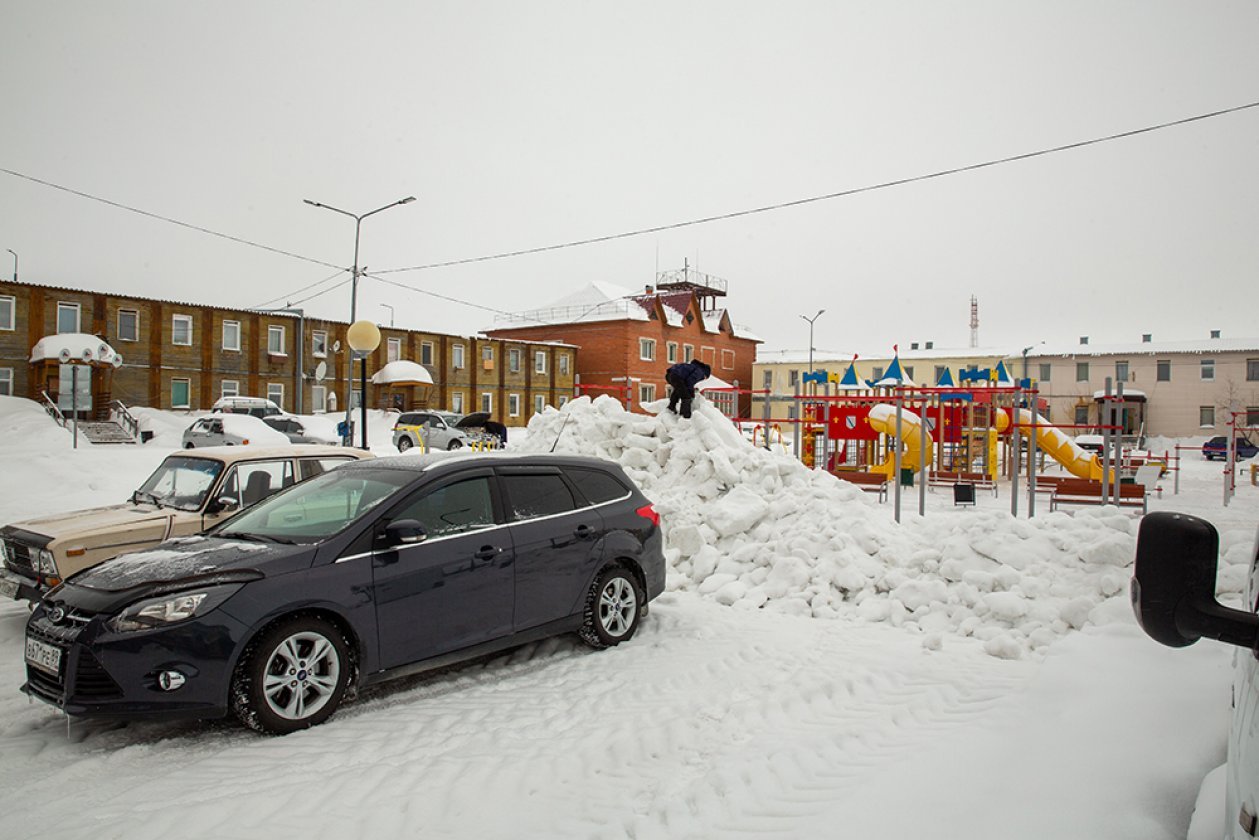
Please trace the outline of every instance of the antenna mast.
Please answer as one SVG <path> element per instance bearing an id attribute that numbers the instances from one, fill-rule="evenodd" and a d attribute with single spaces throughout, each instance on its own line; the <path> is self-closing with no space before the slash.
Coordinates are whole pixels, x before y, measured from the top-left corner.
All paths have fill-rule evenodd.
<path id="1" fill-rule="evenodd" d="M 971 312 L 970 321 L 970 348 L 978 348 L 978 330 L 979 326 L 978 309 L 978 304 L 976 296 L 972 295 L 970 299 L 970 308 Z"/>

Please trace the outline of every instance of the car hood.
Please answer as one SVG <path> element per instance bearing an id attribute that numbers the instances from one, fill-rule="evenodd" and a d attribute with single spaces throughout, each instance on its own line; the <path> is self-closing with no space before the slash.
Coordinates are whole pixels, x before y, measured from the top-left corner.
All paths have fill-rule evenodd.
<path id="1" fill-rule="evenodd" d="M 490 420 L 490 414 L 486 412 L 475 412 L 462 417 L 455 426 L 461 429 L 484 427 L 485 423 Z"/>
<path id="2" fill-rule="evenodd" d="M 132 504 L 128 503 L 46 516 L 15 523 L 3 529 L 0 533 L 19 531 L 42 537 L 49 543 L 103 532 L 107 533 L 149 524 L 164 523 L 177 510 L 170 508 L 163 508 L 150 504 Z M 177 511 L 186 515 L 196 515 L 197 512 Z"/>
<path id="3" fill-rule="evenodd" d="M 197 536 L 168 540 L 155 548 L 123 555 L 75 575 L 50 594 L 49 600 L 62 601 L 98 612 L 148 596 L 185 589 L 191 586 L 251 581 L 311 563 L 314 545 L 286 545 Z"/>

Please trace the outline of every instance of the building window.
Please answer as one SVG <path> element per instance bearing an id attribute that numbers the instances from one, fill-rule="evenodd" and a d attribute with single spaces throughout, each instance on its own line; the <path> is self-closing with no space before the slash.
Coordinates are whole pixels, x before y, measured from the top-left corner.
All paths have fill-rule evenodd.
<path id="1" fill-rule="evenodd" d="M 1213 428 L 1215 425 L 1215 410 L 1214 406 L 1200 406 L 1199 411 L 1199 422 L 1201 427 L 1206 428 Z"/>
<path id="2" fill-rule="evenodd" d="M 1052 365 L 1049 363 L 1039 363 L 1039 379 L 1043 382 L 1049 382 L 1051 379 L 1051 373 Z"/>
<path id="3" fill-rule="evenodd" d="M 799 383 L 800 379 L 798 370 L 788 370 L 788 387 L 796 387 Z"/>
<path id="4" fill-rule="evenodd" d="M 13 368 L 0 368 L 0 395 L 7 396 L 13 396 Z"/>
<path id="5" fill-rule="evenodd" d="M 487 344 L 482 346 L 482 357 L 483 361 L 491 362 L 492 364 L 494 357 L 493 346 Z"/>
<path id="6" fill-rule="evenodd" d="M 362 404 L 362 391 L 356 387 L 351 389 L 350 404 L 351 410 L 356 410 L 360 408 Z"/>
<path id="7" fill-rule="evenodd" d="M 1077 405 L 1075 408 L 1074 424 L 1078 426 L 1087 426 L 1089 422 L 1089 407 L 1086 405 Z"/>
<path id="8" fill-rule="evenodd" d="M 765 369 L 763 372 L 763 384 L 762 386 L 764 390 L 771 390 L 773 386 L 773 369 Z"/>
<path id="9" fill-rule="evenodd" d="M 1076 362 L 1076 382 L 1087 382 L 1089 379 L 1089 362 Z"/>
<path id="10" fill-rule="evenodd" d="M 268 383 L 267 388 L 267 398 L 273 402 L 282 409 L 284 408 L 284 393 L 285 389 L 283 383 Z"/>
<path id="11" fill-rule="evenodd" d="M 182 346 L 191 346 L 193 334 L 193 320 L 191 315 L 172 315 L 172 344 Z"/>
<path id="12" fill-rule="evenodd" d="M 903 368 L 905 378 L 912 381 L 914 376 L 914 367 L 906 364 Z"/>
<path id="13" fill-rule="evenodd" d="M 938 384 L 943 377 L 946 370 L 946 366 L 940 365 L 935 365 L 933 373 L 933 383 Z"/>
<path id="14" fill-rule="evenodd" d="M 1246 381 L 1259 381 L 1259 359 L 1247 359 L 1246 366 Z M 1247 423 L 1248 426 L 1253 424 Z"/>
<path id="15" fill-rule="evenodd" d="M 239 382 L 236 380 L 224 380 L 221 382 L 220 397 L 232 397 L 239 396 Z"/>
<path id="16" fill-rule="evenodd" d="M 386 355 L 387 363 L 391 363 L 400 360 L 402 356 L 402 342 L 401 338 L 391 337 L 386 340 Z"/>
<path id="17" fill-rule="evenodd" d="M 311 389 L 312 402 L 311 409 L 313 413 L 323 413 L 327 411 L 327 390 L 325 386 L 319 385 L 314 385 Z"/>
<path id="18" fill-rule="evenodd" d="M 788 405 L 788 419 L 792 420 L 797 419 L 798 415 L 798 406 L 794 401 Z"/>
<path id="19" fill-rule="evenodd" d="M 875 366 L 872 370 L 872 379 L 877 382 L 877 381 L 882 379 L 884 375 L 884 368 L 881 366 Z"/>
<path id="20" fill-rule="evenodd" d="M 639 338 L 640 360 L 649 361 L 655 361 L 656 355 L 656 340 L 647 338 Z"/>
<path id="21" fill-rule="evenodd" d="M 81 313 L 80 304 L 76 303 L 58 302 L 57 307 L 57 333 L 80 333 Z"/>
<path id="22" fill-rule="evenodd" d="M 1214 381 L 1215 365 L 1214 359 L 1202 359 L 1200 365 L 1200 375 L 1202 381 Z"/>
<path id="23" fill-rule="evenodd" d="M 432 341 L 422 341 L 420 347 L 420 363 L 424 365 L 433 365 L 434 345 Z"/>
<path id="24" fill-rule="evenodd" d="M 1116 361 L 1115 366 L 1115 378 L 1117 382 L 1125 382 L 1129 381 L 1129 363 L 1126 361 Z"/>
<path id="25" fill-rule="evenodd" d="M 683 362 L 691 362 L 694 358 L 694 346 L 689 344 L 683 344 Z"/>
<path id="26" fill-rule="evenodd" d="M 651 402 L 656 399 L 656 384 L 640 384 L 639 402 L 643 404 Z"/>
<path id="27" fill-rule="evenodd" d="M 679 347 L 677 342 L 667 342 L 666 346 L 667 358 L 667 362 L 670 364 L 676 363 L 678 359 L 678 353 Z"/>
<path id="28" fill-rule="evenodd" d="M 224 320 L 223 325 L 222 342 L 223 350 L 239 352 L 241 348 L 241 336 L 240 321 Z"/>
<path id="29" fill-rule="evenodd" d="M 139 313 L 137 310 L 121 309 L 118 312 L 118 340 L 123 341 L 135 342 L 139 340 L 138 330 L 139 320 Z"/>
<path id="30" fill-rule="evenodd" d="M 710 369 L 716 366 L 716 348 L 706 346 L 702 346 L 700 352 L 700 357 L 702 361 L 709 365 Z"/>
<path id="31" fill-rule="evenodd" d="M 546 404 L 545 397 L 540 394 L 534 396 L 534 414 L 540 414 L 545 410 Z"/>
<path id="32" fill-rule="evenodd" d="M 721 364 L 723 369 L 733 370 L 735 366 L 735 353 L 731 350 L 723 350 L 721 352 Z"/>
<path id="33" fill-rule="evenodd" d="M 267 350 L 269 355 L 286 355 L 285 348 L 285 334 L 286 330 L 284 326 L 272 325 L 268 325 L 268 343 Z"/>
<path id="34" fill-rule="evenodd" d="M 513 373 L 518 373 L 521 369 L 521 350 L 517 348 L 511 348 L 508 352 L 508 359 L 509 371 Z"/>
<path id="35" fill-rule="evenodd" d="M 452 347 L 452 367 L 457 370 L 465 367 L 464 354 L 465 348 L 463 344 L 454 344 Z"/>
<path id="36" fill-rule="evenodd" d="M 1171 364 L 1170 360 L 1158 360 L 1156 363 L 1156 375 L 1157 381 L 1171 381 Z"/>
<path id="37" fill-rule="evenodd" d="M 570 398 L 568 395 L 561 395 L 559 398 L 558 407 L 562 408 L 569 402 Z"/>
<path id="38" fill-rule="evenodd" d="M 570 368 L 570 356 L 566 353 L 562 353 L 557 356 L 558 370 L 559 374 L 564 375 L 569 374 Z"/>
<path id="39" fill-rule="evenodd" d="M 508 413 L 510 417 L 518 417 L 520 414 L 520 395 L 517 393 L 510 393 L 508 396 Z"/>
<path id="40" fill-rule="evenodd" d="M 1249 427 L 1259 426 L 1259 407 L 1253 406 L 1249 406 L 1246 408 L 1245 425 Z"/>
<path id="41" fill-rule="evenodd" d="M 186 378 L 179 378 L 171 380 L 171 404 L 172 408 L 182 408 L 186 409 L 190 407 L 190 380 Z"/>
<path id="42" fill-rule="evenodd" d="M 327 355 L 327 332 L 323 330 L 314 330 L 312 333 L 312 356 L 318 358 L 325 358 Z"/>
<path id="43" fill-rule="evenodd" d="M 463 392 L 453 392 L 451 396 L 451 409 L 453 412 L 462 414 L 464 409 L 464 396 Z"/>
<path id="44" fill-rule="evenodd" d="M 12 296 L 0 296 L 0 330 L 9 331 L 15 331 L 15 321 L 16 299 Z"/>
<path id="45" fill-rule="evenodd" d="M 546 351 L 536 351 L 535 355 L 534 372 L 540 374 L 545 374 L 547 371 L 547 355 Z"/>
<path id="46" fill-rule="evenodd" d="M 493 396 L 492 392 L 482 392 L 481 397 L 481 411 L 487 413 L 492 414 L 493 410 Z"/>

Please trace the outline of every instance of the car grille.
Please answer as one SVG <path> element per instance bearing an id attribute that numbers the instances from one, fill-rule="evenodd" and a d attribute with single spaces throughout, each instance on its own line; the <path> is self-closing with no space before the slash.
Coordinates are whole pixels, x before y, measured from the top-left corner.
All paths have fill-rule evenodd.
<path id="1" fill-rule="evenodd" d="M 33 548 L 12 540 L 5 540 L 4 565 L 12 571 L 24 577 L 33 578 L 37 577 L 32 558 Z"/>
<path id="2" fill-rule="evenodd" d="M 26 669 L 28 686 L 35 692 L 60 704 L 67 695 L 65 681 L 70 649 L 72 644 L 91 617 L 78 611 L 70 611 L 63 623 L 55 625 L 42 618 L 29 623 L 26 634 L 62 649 L 62 665 L 58 675 L 53 675 L 28 665 Z M 122 696 L 122 690 L 99 661 L 90 651 L 80 648 L 78 652 L 73 691 L 69 694 L 78 699 L 105 699 Z"/>
<path id="3" fill-rule="evenodd" d="M 80 650 L 76 671 L 74 697 L 81 698 L 102 699 L 121 696 L 122 690 L 96 658 L 88 650 Z"/>

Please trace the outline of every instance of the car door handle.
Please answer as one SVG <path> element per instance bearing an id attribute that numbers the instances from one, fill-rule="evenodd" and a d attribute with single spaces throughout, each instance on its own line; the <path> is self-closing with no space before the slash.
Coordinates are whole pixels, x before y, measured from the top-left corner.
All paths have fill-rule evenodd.
<path id="1" fill-rule="evenodd" d="M 502 548 L 495 546 L 484 546 L 473 554 L 474 559 L 481 561 L 488 561 L 492 559 L 502 552 Z"/>
<path id="2" fill-rule="evenodd" d="M 587 539 L 594 535 L 594 529 L 586 524 L 580 524 L 574 531 L 575 536 L 580 539 Z"/>

